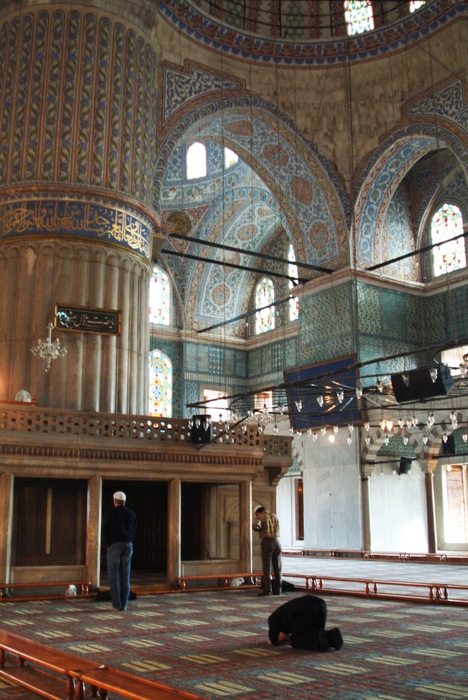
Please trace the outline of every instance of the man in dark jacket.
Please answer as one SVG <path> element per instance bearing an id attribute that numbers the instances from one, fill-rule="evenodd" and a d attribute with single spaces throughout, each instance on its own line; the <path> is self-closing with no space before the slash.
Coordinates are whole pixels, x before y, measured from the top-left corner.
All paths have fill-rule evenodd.
<path id="1" fill-rule="evenodd" d="M 278 608 L 268 618 L 269 630 L 269 640 L 274 646 L 290 641 L 292 648 L 319 651 L 328 651 L 331 647 L 338 651 L 343 645 L 343 639 L 339 629 L 334 628 L 326 632 L 325 628 L 327 615 L 327 607 L 324 599 L 311 595 L 305 595 L 287 602 Z"/>
<path id="2" fill-rule="evenodd" d="M 103 526 L 103 534 L 107 548 L 107 569 L 113 609 L 123 611 L 127 610 L 128 601 L 130 592 L 130 580 L 131 562 L 133 551 L 133 541 L 137 523 L 137 519 L 135 513 L 125 506 L 126 496 L 123 492 L 119 491 L 113 494 L 114 508 L 107 513 Z"/>

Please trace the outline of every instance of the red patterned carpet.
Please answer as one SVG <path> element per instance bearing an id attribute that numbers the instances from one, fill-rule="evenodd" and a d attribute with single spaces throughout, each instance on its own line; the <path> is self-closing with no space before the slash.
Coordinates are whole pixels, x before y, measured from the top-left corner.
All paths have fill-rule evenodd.
<path id="1" fill-rule="evenodd" d="M 2 628 L 11 632 L 87 658 L 91 656 L 105 664 L 210 698 L 233 698 L 349 700 L 468 699 L 468 608 L 437 606 L 342 597 L 326 597 L 328 608 L 328 626 L 339 626 L 344 636 L 344 646 L 339 652 L 317 653 L 269 646 L 266 641 L 267 617 L 279 604 L 304 593 L 296 592 L 279 597 L 257 598 L 255 590 L 236 590 L 231 591 L 187 593 L 140 596 L 125 613 L 112 612 L 110 604 L 84 600 L 48 601 L 0 604 Z M 38 696 L 0 680 L 0 700 L 20 699 L 29 700 Z"/>

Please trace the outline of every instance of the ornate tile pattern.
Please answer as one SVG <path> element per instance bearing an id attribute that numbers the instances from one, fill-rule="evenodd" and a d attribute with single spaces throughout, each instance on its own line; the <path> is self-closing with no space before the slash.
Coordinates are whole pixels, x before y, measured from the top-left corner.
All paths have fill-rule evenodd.
<path id="1" fill-rule="evenodd" d="M 2 116 L 0 125 L 0 184 L 5 185 L 14 182 L 62 182 L 108 188 L 129 194 L 148 204 L 153 190 L 151 159 L 155 151 L 156 85 L 155 56 L 146 39 L 121 25 L 91 12 L 35 9 L 31 8 L 20 17 L 4 21 L 0 28 L 0 112 Z M 77 48 L 81 41 L 83 46 L 83 56 Z M 82 79 L 77 80 L 78 70 Z M 106 138 L 110 147 L 105 148 Z"/>

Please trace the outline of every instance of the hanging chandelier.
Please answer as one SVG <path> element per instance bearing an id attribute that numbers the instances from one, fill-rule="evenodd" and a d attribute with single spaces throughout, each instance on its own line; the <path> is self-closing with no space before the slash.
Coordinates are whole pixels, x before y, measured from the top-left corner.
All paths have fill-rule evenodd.
<path id="1" fill-rule="evenodd" d="M 54 327 L 51 322 L 47 325 L 48 331 L 48 335 L 47 340 L 39 339 L 37 345 L 30 350 L 37 357 L 46 360 L 46 365 L 45 372 L 49 370 L 51 363 L 51 361 L 63 356 L 67 353 L 67 349 L 60 347 L 60 341 L 58 338 L 52 341 L 52 331 Z"/>

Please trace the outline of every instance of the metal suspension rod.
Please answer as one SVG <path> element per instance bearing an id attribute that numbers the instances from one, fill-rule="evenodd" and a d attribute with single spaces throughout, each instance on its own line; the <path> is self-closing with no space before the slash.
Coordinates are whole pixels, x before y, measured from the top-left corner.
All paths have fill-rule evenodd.
<path id="1" fill-rule="evenodd" d="M 276 306 L 278 306 L 289 301 L 290 299 L 294 298 L 294 295 L 290 295 L 290 296 L 278 301 L 273 302 L 265 306 L 250 311 L 230 319 L 196 331 L 197 333 L 201 333 L 209 331 L 223 326 L 228 325 L 238 320 L 251 316 L 260 311 Z"/>
<path id="2" fill-rule="evenodd" d="M 458 235 L 454 237 L 441 242 L 428 245 L 421 248 L 417 250 L 394 258 L 388 261 L 366 268 L 366 271 L 372 271 L 380 268 L 394 263 L 414 256 L 421 253 L 427 252 L 435 247 L 443 245 L 446 243 L 452 242 L 457 240 L 460 238 L 468 236 L 468 230 L 465 230 L 464 233 Z"/>
<path id="3" fill-rule="evenodd" d="M 221 265 L 237 269 L 244 270 L 260 274 L 277 277 L 290 280 L 296 287 L 298 283 L 303 284 L 308 280 L 291 277 L 291 276 L 271 271 L 266 271 L 247 266 L 244 266 L 224 261 L 213 260 L 211 259 L 179 252 L 180 251 L 162 250 L 161 249 L 160 254 L 166 254 L 189 259 L 201 261 L 207 263 Z"/>
<path id="4" fill-rule="evenodd" d="M 172 233 L 168 236 L 181 240 L 184 240 L 232 252 L 241 252 L 245 255 L 250 255 L 277 262 L 281 262 L 290 265 L 294 264 L 295 266 L 310 270 L 332 274 L 334 270 L 311 264 L 303 263 L 296 261 L 292 262 L 286 259 L 263 253 L 251 251 L 239 251 L 239 248 L 210 241 L 201 240 L 197 238 L 185 236 L 181 234 Z"/>

